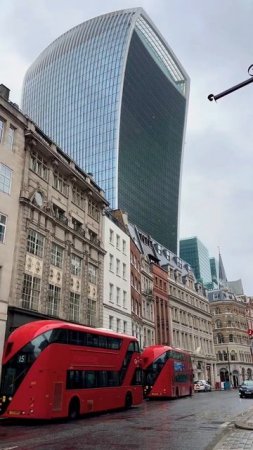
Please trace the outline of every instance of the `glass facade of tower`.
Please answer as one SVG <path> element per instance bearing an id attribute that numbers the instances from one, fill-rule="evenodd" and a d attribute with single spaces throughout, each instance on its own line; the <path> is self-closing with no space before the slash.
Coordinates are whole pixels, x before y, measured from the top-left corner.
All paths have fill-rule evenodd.
<path id="1" fill-rule="evenodd" d="M 169 48 L 141 8 L 114 12 L 88 21 L 72 29 L 60 37 L 44 50 L 27 72 L 23 85 L 22 108 L 65 152 L 69 154 L 82 169 L 93 174 L 95 180 L 104 190 L 112 208 L 120 208 L 126 210 L 131 220 L 173 251 L 177 251 L 177 233 L 181 159 L 188 92 L 188 78 Z"/>
<path id="2" fill-rule="evenodd" d="M 197 281 L 202 283 L 203 285 L 207 287 L 211 285 L 212 281 L 210 263 L 209 254 L 207 249 L 201 241 L 196 237 L 185 239 L 180 240 L 180 256 L 182 259 L 190 264 L 194 272 Z"/>
<path id="3" fill-rule="evenodd" d="M 213 257 L 211 258 L 210 259 L 210 263 L 211 275 L 213 283 L 215 283 L 218 287 L 219 279 L 219 265 L 217 260 Z"/>

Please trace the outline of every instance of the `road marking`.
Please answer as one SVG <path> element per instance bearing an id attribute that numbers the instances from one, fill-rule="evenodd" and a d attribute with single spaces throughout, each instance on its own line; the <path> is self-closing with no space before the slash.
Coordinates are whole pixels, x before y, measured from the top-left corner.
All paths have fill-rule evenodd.
<path id="1" fill-rule="evenodd" d="M 219 426 L 222 428 L 224 428 L 228 426 L 231 422 L 225 422 Z M 0 450 L 1 450 L 1 449 L 0 448 Z"/>
<path id="2" fill-rule="evenodd" d="M 8 447 L 0 448 L 0 450 L 12 450 L 16 448 L 18 448 L 18 446 L 11 446 L 13 447 Z"/>

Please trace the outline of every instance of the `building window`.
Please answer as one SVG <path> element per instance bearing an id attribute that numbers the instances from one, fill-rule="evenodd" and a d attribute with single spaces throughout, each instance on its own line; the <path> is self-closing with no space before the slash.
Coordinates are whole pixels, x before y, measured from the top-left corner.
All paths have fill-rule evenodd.
<path id="1" fill-rule="evenodd" d="M 109 238 L 110 244 L 114 245 L 114 233 L 112 229 L 110 229 L 110 233 Z"/>
<path id="2" fill-rule="evenodd" d="M 85 237 L 85 230 L 84 230 L 82 222 L 81 222 L 74 218 L 72 218 L 72 225 L 74 230 L 80 233 L 81 232 Z"/>
<path id="3" fill-rule="evenodd" d="M 6 194 L 10 194 L 11 189 L 12 171 L 10 168 L 5 165 L 0 163 L 0 191 L 6 193 Z"/>
<path id="4" fill-rule="evenodd" d="M 68 185 L 65 178 L 58 172 L 55 171 L 54 174 L 54 178 L 53 187 L 67 197 L 68 195 Z"/>
<path id="5" fill-rule="evenodd" d="M 61 290 L 60 288 L 54 285 L 49 284 L 48 295 L 47 310 L 47 314 L 50 315 L 57 316 L 58 314 L 58 310 L 60 302 L 60 298 Z"/>
<path id="6" fill-rule="evenodd" d="M 73 186 L 72 191 L 72 199 L 73 203 L 74 203 L 78 206 L 83 209 L 85 208 L 85 198 L 84 194 L 77 186 Z"/>
<path id="7" fill-rule="evenodd" d="M 109 316 L 109 329 L 113 330 L 113 316 Z"/>
<path id="8" fill-rule="evenodd" d="M 222 326 L 221 319 L 220 321 L 219 319 L 215 321 L 215 328 L 217 329 L 218 328 L 222 328 Z"/>
<path id="9" fill-rule="evenodd" d="M 79 321 L 79 317 L 80 301 L 80 295 L 76 293 L 72 292 L 70 292 L 70 296 L 69 313 L 69 320 L 77 322 Z"/>
<path id="10" fill-rule="evenodd" d="M 82 262 L 81 258 L 76 255 L 72 254 L 71 257 L 71 274 L 72 274 L 76 276 L 80 276 L 81 274 L 81 262 Z"/>
<path id="11" fill-rule="evenodd" d="M 120 249 L 120 236 L 118 235 L 116 235 L 116 248 L 119 249 Z"/>
<path id="12" fill-rule="evenodd" d="M 124 240 L 122 240 L 122 250 L 125 255 L 126 253 L 126 241 Z"/>
<path id="13" fill-rule="evenodd" d="M 123 308 L 126 308 L 126 300 L 127 292 L 125 291 L 123 291 Z"/>
<path id="14" fill-rule="evenodd" d="M 63 262 L 63 255 L 64 251 L 62 247 L 61 247 L 55 243 L 52 243 L 51 256 L 51 264 L 59 268 L 62 268 Z"/>
<path id="15" fill-rule="evenodd" d="M 15 130 L 14 128 L 10 126 L 8 130 L 7 139 L 7 147 L 10 151 L 11 150 L 13 149 L 14 137 Z"/>
<path id="16" fill-rule="evenodd" d="M 90 326 L 96 326 L 96 301 L 93 300 L 88 298 L 87 307 L 87 324 Z"/>
<path id="17" fill-rule="evenodd" d="M 217 343 L 224 343 L 224 338 L 223 334 L 219 333 L 217 335 Z"/>
<path id="18" fill-rule="evenodd" d="M 65 211 L 63 210 L 55 204 L 53 204 L 53 214 L 56 219 L 67 225 L 68 225 L 68 219 L 65 215 Z"/>
<path id="19" fill-rule="evenodd" d="M 120 276 L 120 260 L 118 259 L 116 259 L 116 275 L 119 276 Z"/>
<path id="20" fill-rule="evenodd" d="M 123 279 L 126 280 L 126 265 L 127 264 L 123 263 Z"/>
<path id="21" fill-rule="evenodd" d="M 112 273 L 113 271 L 113 255 L 110 254 L 109 257 L 109 269 Z"/>
<path id="22" fill-rule="evenodd" d="M 93 284 L 96 284 L 97 282 L 97 267 L 90 263 L 88 265 L 88 281 Z"/>
<path id="23" fill-rule="evenodd" d="M 113 303 L 113 293 L 114 287 L 112 283 L 110 283 L 109 286 L 109 301 Z"/>
<path id="24" fill-rule="evenodd" d="M 28 232 L 27 245 L 27 252 L 28 252 L 37 256 L 41 258 L 43 257 L 44 237 L 44 236 L 34 230 L 30 229 Z"/>
<path id="25" fill-rule="evenodd" d="M 42 178 L 47 181 L 48 181 L 48 168 L 46 162 L 42 157 L 42 156 L 34 152 L 32 153 L 31 154 L 30 165 L 30 169 L 33 171 Z"/>
<path id="26" fill-rule="evenodd" d="M 30 275 L 26 274 L 25 273 L 24 278 L 22 296 L 22 307 L 28 309 L 34 310 L 37 311 L 38 309 L 39 300 L 40 292 L 40 285 L 41 281 L 40 278 L 34 277 Z"/>
<path id="27" fill-rule="evenodd" d="M 121 319 L 117 318 L 117 326 L 116 331 L 119 332 L 120 332 L 120 320 Z"/>
<path id="28" fill-rule="evenodd" d="M 4 129 L 4 122 L 0 117 L 0 144 L 1 142 L 3 137 Z"/>
<path id="29" fill-rule="evenodd" d="M 100 213 L 98 208 L 96 204 L 90 199 L 89 198 L 88 207 L 88 214 L 94 219 L 98 222 L 99 222 L 100 218 Z"/>
<path id="30" fill-rule="evenodd" d="M 120 289 L 121 288 L 117 287 L 116 300 L 118 306 L 120 306 Z"/>
<path id="31" fill-rule="evenodd" d="M 126 335 L 127 333 L 128 330 L 127 329 L 127 321 L 123 321 L 123 331 Z"/>
<path id="32" fill-rule="evenodd" d="M 7 217 L 4 215 L 0 213 L 0 243 L 4 243 L 6 228 Z"/>

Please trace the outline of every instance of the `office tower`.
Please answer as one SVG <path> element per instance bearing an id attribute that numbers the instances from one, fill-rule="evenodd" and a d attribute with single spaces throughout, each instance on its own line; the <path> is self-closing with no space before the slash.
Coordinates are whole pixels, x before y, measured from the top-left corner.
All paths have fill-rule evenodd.
<path id="1" fill-rule="evenodd" d="M 219 287 L 219 264 L 218 260 L 214 257 L 211 257 L 210 260 L 210 264 L 212 283 L 212 289 L 218 289 Z"/>
<path id="2" fill-rule="evenodd" d="M 112 208 L 120 208 L 128 212 L 129 218 L 173 251 L 177 252 L 178 212 L 182 151 L 189 86 L 189 78 L 179 62 L 161 35 L 144 11 L 140 8 L 114 12 L 89 20 L 73 28 L 58 38 L 43 51 L 28 70 L 24 80 L 22 102 L 22 109 L 87 172 L 92 173 L 96 182 L 103 188 Z"/>
<path id="3" fill-rule="evenodd" d="M 201 282 L 204 286 L 209 287 L 212 283 L 211 270 L 210 265 L 209 254 L 207 249 L 201 241 L 196 237 L 191 237 L 193 238 L 188 238 L 180 240 L 180 256 L 184 261 L 188 262 L 191 266 L 198 282 Z"/>

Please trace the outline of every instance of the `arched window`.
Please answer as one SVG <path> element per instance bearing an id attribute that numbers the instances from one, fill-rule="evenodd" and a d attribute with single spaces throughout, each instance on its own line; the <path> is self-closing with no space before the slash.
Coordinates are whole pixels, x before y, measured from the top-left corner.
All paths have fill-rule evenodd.
<path id="1" fill-rule="evenodd" d="M 217 343 L 224 343 L 224 337 L 222 333 L 218 333 L 217 336 Z"/>
<path id="2" fill-rule="evenodd" d="M 233 334 L 229 334 L 229 342 L 233 342 Z"/>
<path id="3" fill-rule="evenodd" d="M 217 356 L 218 356 L 217 360 L 218 358 L 218 361 L 222 361 L 223 359 L 222 352 L 220 351 L 219 350 Z"/>
<path id="4" fill-rule="evenodd" d="M 237 360 L 237 356 L 235 351 L 233 349 L 230 354 L 230 358 L 232 362 L 233 361 Z"/>
<path id="5" fill-rule="evenodd" d="M 219 319 L 215 321 L 215 328 L 221 328 L 222 326 L 221 319 L 220 321 Z"/>
<path id="6" fill-rule="evenodd" d="M 224 349 L 223 354 L 224 361 L 227 361 L 228 359 L 228 351 L 227 353 Z"/>

